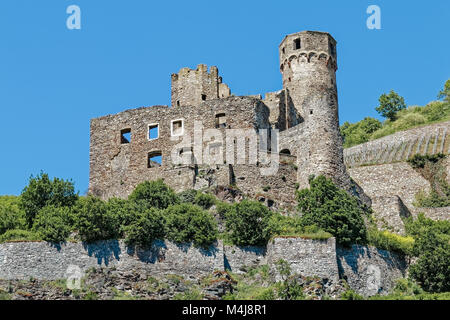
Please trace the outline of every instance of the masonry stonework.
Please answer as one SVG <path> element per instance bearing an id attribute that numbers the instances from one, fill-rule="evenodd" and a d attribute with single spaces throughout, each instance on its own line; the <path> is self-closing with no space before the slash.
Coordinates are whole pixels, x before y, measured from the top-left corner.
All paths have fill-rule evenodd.
<path id="1" fill-rule="evenodd" d="M 172 106 L 156 106 L 133 109 L 91 120 L 90 163 L 90 175 L 89 192 L 105 199 L 113 197 L 126 198 L 140 182 L 162 178 L 177 191 L 223 185 L 235 185 L 246 193 L 278 208 L 287 207 L 294 205 L 295 186 L 308 187 L 309 176 L 322 174 L 330 178 L 341 187 L 355 193 L 344 165 L 342 143 L 339 132 L 338 107 L 336 80 L 337 61 L 336 42 L 327 32 L 304 31 L 286 36 L 279 46 L 282 89 L 265 95 L 263 100 L 260 95 L 243 97 L 232 96 L 228 86 L 223 83 L 217 68 L 199 64 L 195 70 L 184 68 L 172 76 L 171 100 Z M 258 144 L 256 152 L 260 155 L 290 158 L 280 163 L 278 169 L 269 174 L 261 174 L 264 164 L 273 164 L 277 157 L 266 163 L 259 158 L 254 162 L 250 161 L 251 144 Z M 244 163 L 224 158 L 227 149 L 235 147 L 238 139 L 246 139 L 246 146 L 242 149 L 237 145 L 235 159 L 242 158 Z M 216 129 L 221 132 L 220 136 L 208 136 L 209 129 Z M 199 176 L 198 172 L 208 172 L 208 181 Z M 204 161 L 205 157 L 214 158 L 214 163 Z M 227 137 L 239 128 L 232 140 Z M 279 133 L 266 132 L 270 129 L 277 129 Z M 181 166 L 179 159 L 183 159 Z"/>

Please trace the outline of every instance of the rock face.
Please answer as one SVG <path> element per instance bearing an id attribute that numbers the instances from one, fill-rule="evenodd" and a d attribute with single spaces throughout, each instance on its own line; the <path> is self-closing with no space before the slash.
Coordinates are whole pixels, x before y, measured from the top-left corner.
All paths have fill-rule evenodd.
<path id="1" fill-rule="evenodd" d="M 214 299 L 232 291 L 232 281 L 224 271 L 228 270 L 234 273 L 241 273 L 251 268 L 267 265 L 271 271 L 274 281 L 279 281 L 280 277 L 276 271 L 276 263 L 281 259 L 287 261 L 291 267 L 292 273 L 307 277 L 318 278 L 329 286 L 338 284 L 341 279 L 345 279 L 356 292 L 364 295 L 385 294 L 391 289 L 395 280 L 403 276 L 407 265 L 402 256 L 369 247 L 356 246 L 351 249 L 347 249 L 336 246 L 335 239 L 319 240 L 296 238 L 275 238 L 265 247 L 247 247 L 225 246 L 220 242 L 206 250 L 196 248 L 189 244 L 176 244 L 166 241 L 156 241 L 149 250 L 136 250 L 125 246 L 123 242 L 114 240 L 98 242 L 93 244 L 69 243 L 59 246 L 54 246 L 44 242 L 0 243 L 0 280 L 17 282 L 22 280 L 45 281 L 69 281 L 75 285 L 88 275 L 87 284 L 98 295 L 110 297 L 112 288 L 122 291 L 133 290 L 133 295 L 141 296 L 145 294 L 138 289 L 143 285 L 138 283 L 158 279 L 171 279 L 179 284 L 171 292 L 158 291 L 159 298 L 170 298 L 179 291 L 183 292 L 183 283 L 198 283 L 204 278 L 213 275 L 205 289 L 206 295 Z M 145 290 L 150 290 L 146 283 Z"/>

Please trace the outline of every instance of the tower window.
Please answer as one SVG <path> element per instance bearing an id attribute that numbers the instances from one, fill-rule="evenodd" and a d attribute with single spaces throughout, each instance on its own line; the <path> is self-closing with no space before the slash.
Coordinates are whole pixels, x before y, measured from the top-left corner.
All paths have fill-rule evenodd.
<path id="1" fill-rule="evenodd" d="M 215 127 L 218 128 L 226 128 L 226 117 L 225 113 L 220 113 L 215 116 Z"/>
<path id="2" fill-rule="evenodd" d="M 313 113 L 313 110 L 310 110 L 310 115 L 314 114 Z"/>
<path id="3" fill-rule="evenodd" d="M 131 130 L 132 129 L 129 128 L 121 130 L 121 144 L 126 144 L 130 143 L 131 139 Z"/>
<path id="4" fill-rule="evenodd" d="M 173 120 L 171 123 L 171 135 L 174 136 L 178 136 L 183 135 L 184 131 L 184 124 L 182 119 L 178 119 L 180 120 Z"/>
<path id="5" fill-rule="evenodd" d="M 285 47 L 282 48 L 282 53 L 285 54 Z"/>
<path id="6" fill-rule="evenodd" d="M 294 40 L 294 50 L 297 50 L 301 48 L 301 42 L 300 38 L 298 38 Z"/>
<path id="7" fill-rule="evenodd" d="M 201 97 L 203 101 L 205 101 L 207 97 L 205 94 L 202 94 Z"/>
<path id="8" fill-rule="evenodd" d="M 158 139 L 159 137 L 159 124 L 150 124 L 148 128 L 148 139 L 151 140 Z"/>
<path id="9" fill-rule="evenodd" d="M 334 56 L 336 55 L 336 48 L 334 44 L 330 43 L 330 47 L 331 55 Z"/>
<path id="10" fill-rule="evenodd" d="M 162 164 L 162 152 L 160 151 L 153 151 L 149 153 L 148 154 L 147 163 L 147 167 L 149 168 L 160 167 Z"/>
<path id="11" fill-rule="evenodd" d="M 178 99 L 176 102 L 177 107 L 178 106 L 180 106 L 180 101 Z"/>

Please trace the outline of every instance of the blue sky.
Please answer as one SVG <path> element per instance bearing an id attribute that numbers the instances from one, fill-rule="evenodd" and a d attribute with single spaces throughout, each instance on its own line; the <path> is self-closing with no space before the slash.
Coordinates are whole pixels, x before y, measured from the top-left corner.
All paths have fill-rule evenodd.
<path id="1" fill-rule="evenodd" d="M 0 159 L 0 194 L 19 194 L 31 175 L 43 170 L 53 176 L 73 180 L 81 195 L 87 190 L 89 174 L 89 119 L 135 107 L 170 104 L 170 75 L 185 66 L 193 68 L 200 63 L 217 66 L 224 80 L 236 95 L 258 94 L 281 89 L 281 77 L 278 67 L 278 45 L 286 34 L 304 30 L 329 31 L 338 42 L 338 82 L 341 123 L 345 121 L 355 122 L 367 116 L 378 117 L 374 109 L 380 94 L 393 89 L 404 96 L 408 105 L 422 105 L 434 99 L 450 75 L 450 0 L 412 1 L 351 0 L 293 1 L 219 1 L 69 0 L 1 0 L 0 5 L 0 97 L 2 141 L 2 155 Z M 81 30 L 68 30 L 66 26 L 66 8 L 73 3 L 81 8 Z M 366 26 L 366 8 L 373 3 L 381 8 L 381 30 L 369 30 Z"/>

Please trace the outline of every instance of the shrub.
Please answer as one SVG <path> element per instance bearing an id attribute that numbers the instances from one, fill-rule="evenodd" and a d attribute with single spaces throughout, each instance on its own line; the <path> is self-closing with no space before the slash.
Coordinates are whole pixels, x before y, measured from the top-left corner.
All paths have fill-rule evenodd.
<path id="1" fill-rule="evenodd" d="M 417 154 L 415 155 L 411 158 L 406 161 L 414 168 L 424 168 L 427 162 L 436 163 L 440 160 L 446 157 L 445 156 L 444 154 L 439 153 L 437 154 L 429 155 L 425 155 Z"/>
<path id="2" fill-rule="evenodd" d="M 403 254 L 408 255 L 412 255 L 412 250 L 414 243 L 414 239 L 410 236 L 405 237 L 386 231 L 380 231 L 373 227 L 368 229 L 368 243 L 380 249 L 397 252 Z"/>
<path id="3" fill-rule="evenodd" d="M 414 237 L 413 255 L 418 257 L 417 262 L 410 266 L 409 272 L 412 279 L 421 285 L 422 288 L 428 292 L 445 292 L 450 291 L 450 221 L 435 221 L 427 218 L 421 213 L 416 220 L 409 220 L 405 225 L 407 233 Z"/>
<path id="4" fill-rule="evenodd" d="M 226 227 L 230 240 L 236 245 L 246 246 L 249 245 L 265 245 L 271 236 L 269 223 L 271 216 L 271 212 L 267 207 L 260 203 L 255 201 L 243 200 L 242 202 L 234 204 L 226 214 Z"/>
<path id="5" fill-rule="evenodd" d="M 4 233 L 4 234 L 0 235 L 0 243 L 11 241 L 38 241 L 42 240 L 39 234 L 36 233 L 28 230 L 9 230 Z"/>
<path id="6" fill-rule="evenodd" d="M 371 134 L 381 128 L 382 126 L 381 122 L 378 120 L 370 117 L 366 117 L 366 118 L 356 123 L 352 124 L 346 122 L 340 127 L 341 132 L 344 142 L 344 147 L 349 147 L 369 141 Z"/>
<path id="7" fill-rule="evenodd" d="M 20 199 L 21 199 L 20 206 L 24 210 L 29 228 L 32 226 L 34 217 L 43 207 L 51 205 L 60 207 L 63 206 L 72 207 L 76 202 L 78 196 L 74 191 L 74 186 L 73 182 L 55 178 L 51 181 L 46 173 L 41 172 L 36 178 L 31 175 L 28 186 L 26 186 L 22 192 Z"/>
<path id="8" fill-rule="evenodd" d="M 179 203 L 179 200 L 177 196 L 174 191 L 165 184 L 162 179 L 154 181 L 147 181 L 142 183 L 138 185 L 129 197 L 129 200 L 135 202 L 140 202 L 148 208 L 154 207 L 160 209 L 165 209 L 171 205 Z"/>
<path id="9" fill-rule="evenodd" d="M 198 193 L 195 198 L 194 203 L 195 204 L 201 207 L 206 210 L 213 206 L 216 202 L 216 198 L 213 195 L 209 194 Z"/>
<path id="10" fill-rule="evenodd" d="M 26 221 L 24 212 L 19 207 L 20 201 L 20 197 L 10 196 L 0 196 L 0 235 L 4 233 L 9 230 L 18 229 L 22 229 L 26 228 Z"/>
<path id="11" fill-rule="evenodd" d="M 135 202 L 116 198 L 112 198 L 107 201 L 106 205 L 106 209 L 108 213 L 116 222 L 119 227 L 119 235 L 122 236 L 126 228 L 140 218 L 144 212 L 149 211 L 147 206 L 143 201 Z"/>
<path id="12" fill-rule="evenodd" d="M 63 242 L 67 239 L 71 231 L 69 219 L 70 215 L 70 208 L 64 207 L 46 206 L 39 211 L 34 220 L 33 230 L 40 235 L 43 240 L 56 243 Z"/>
<path id="13" fill-rule="evenodd" d="M 167 238 L 170 240 L 178 243 L 193 242 L 194 246 L 206 248 L 216 240 L 218 235 L 217 225 L 212 215 L 197 206 L 188 204 L 180 204 L 178 205 L 170 206 L 163 212 L 166 218 Z"/>
<path id="14" fill-rule="evenodd" d="M 110 213 L 105 202 L 92 196 L 88 196 L 88 197 L 80 199 L 74 209 L 74 213 L 75 227 L 78 231 L 80 237 L 82 241 L 90 242 L 118 238 L 120 234 L 120 227 L 118 218 Z"/>
<path id="15" fill-rule="evenodd" d="M 181 203 L 189 203 L 193 204 L 198 193 L 199 192 L 193 189 L 189 189 L 182 192 L 178 193 L 178 197 Z"/>
<path id="16" fill-rule="evenodd" d="M 127 227 L 125 229 L 127 236 L 125 241 L 127 245 L 137 245 L 144 248 L 150 246 L 153 241 L 157 239 L 164 239 L 165 233 L 165 224 L 164 217 L 161 211 L 154 208 L 152 208 L 138 215 L 138 218 Z"/>
<path id="17" fill-rule="evenodd" d="M 365 243 L 367 239 L 367 233 L 363 217 L 366 213 L 364 209 L 359 205 L 357 199 L 351 196 L 344 191 L 340 189 L 329 179 L 323 176 L 316 177 L 318 178 L 310 177 L 310 188 L 297 191 L 298 209 L 302 215 L 301 222 L 303 226 L 308 226 L 315 225 L 321 229 L 332 234 L 341 245 L 350 245 L 354 243 Z"/>

